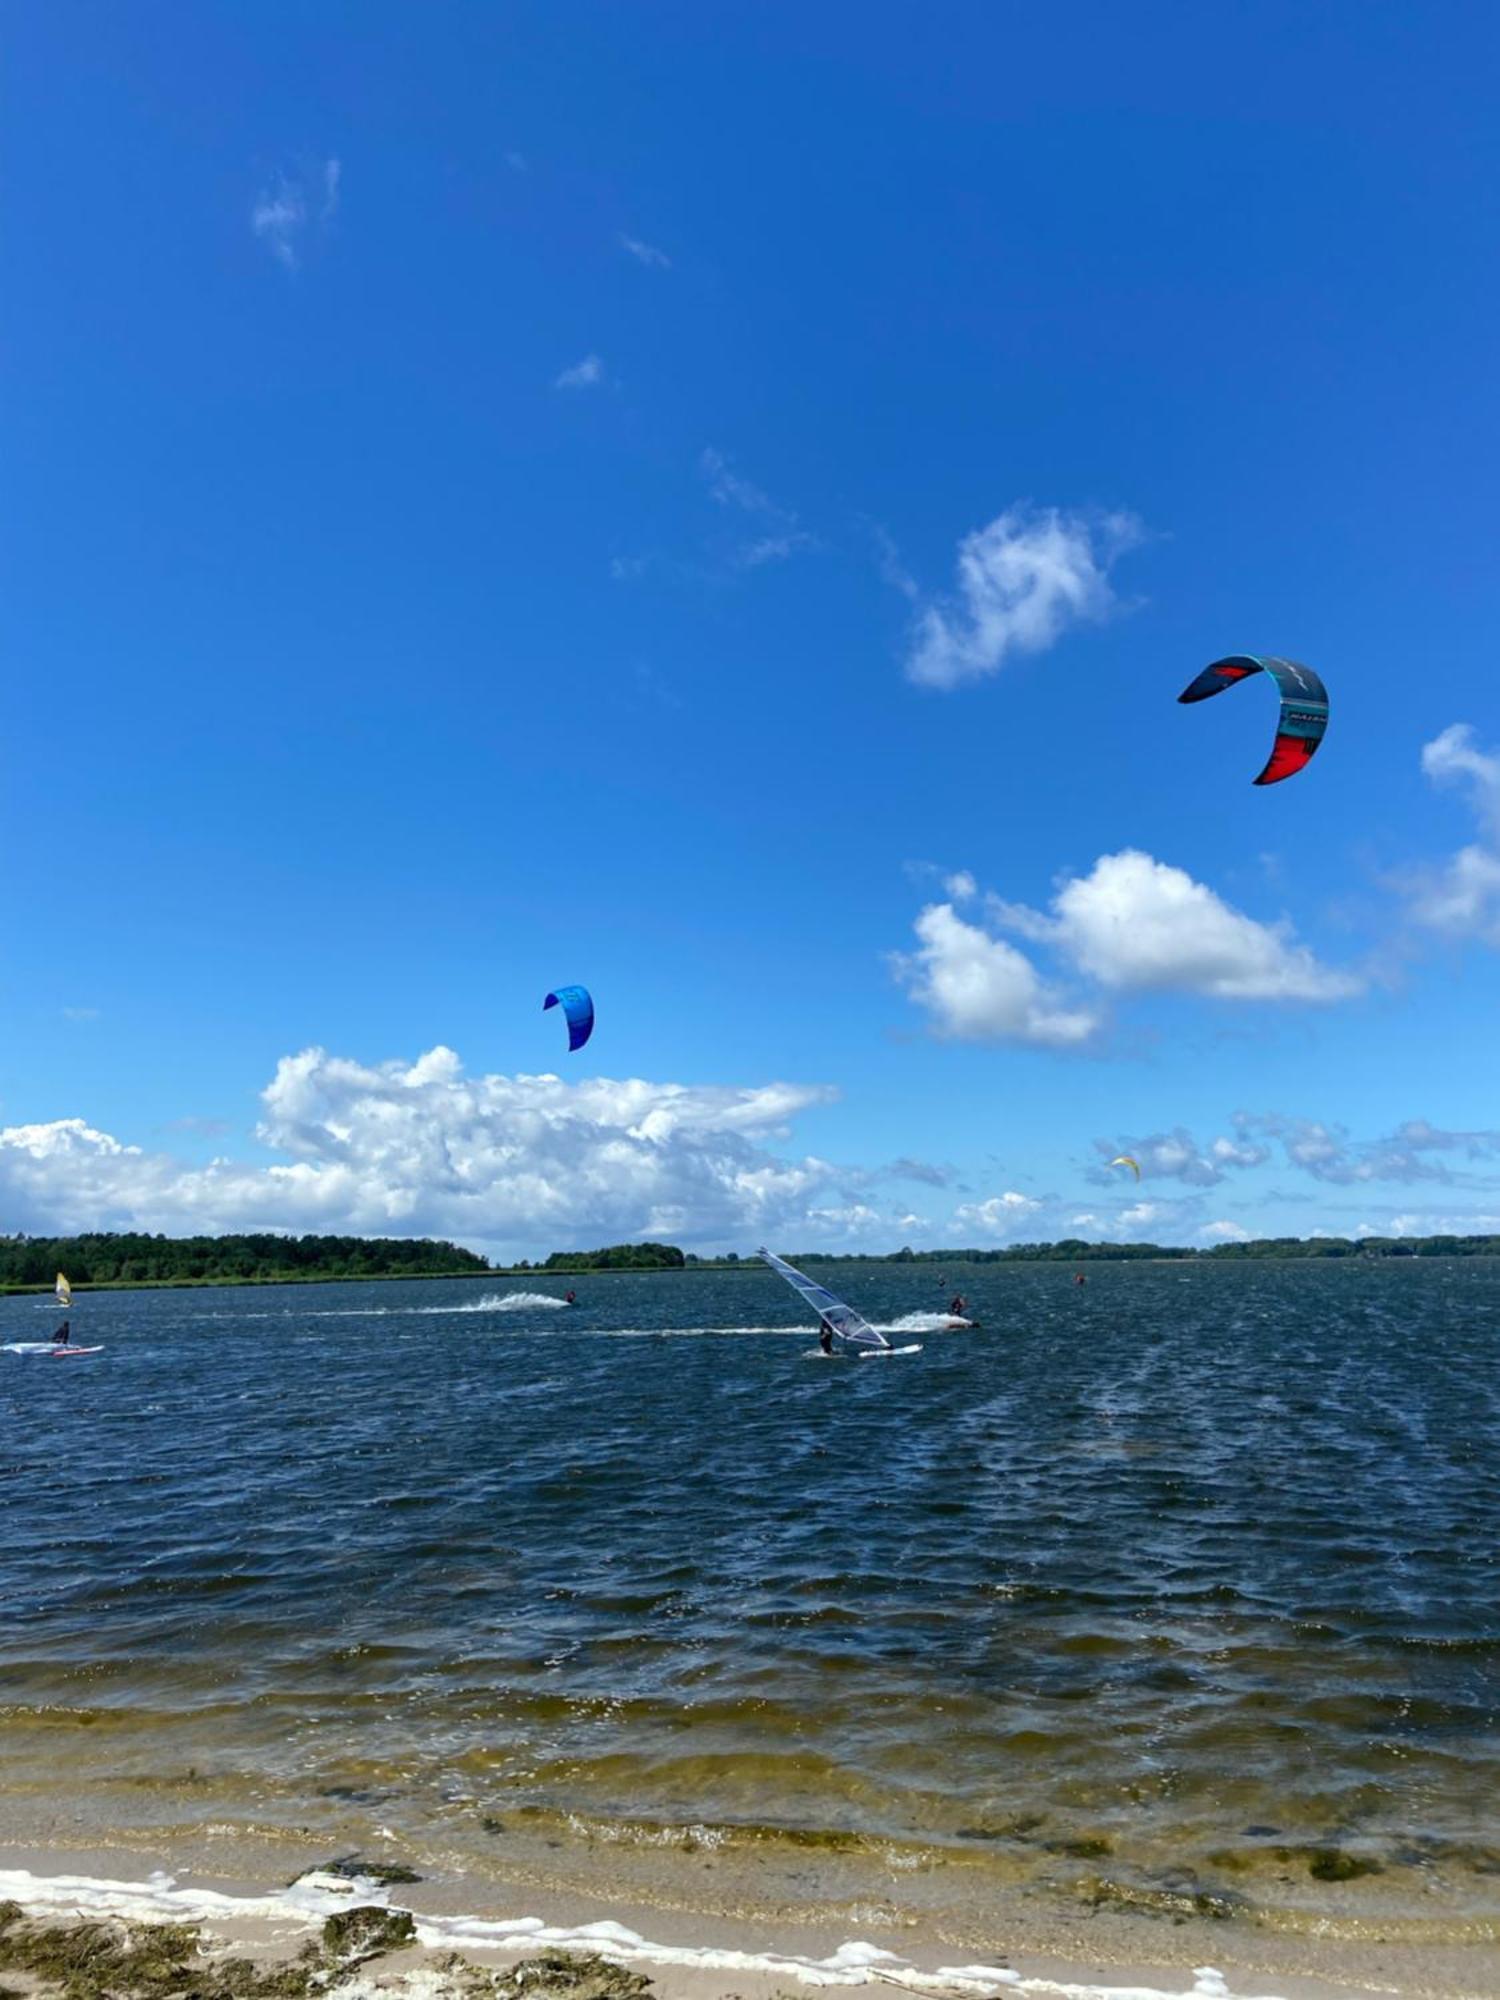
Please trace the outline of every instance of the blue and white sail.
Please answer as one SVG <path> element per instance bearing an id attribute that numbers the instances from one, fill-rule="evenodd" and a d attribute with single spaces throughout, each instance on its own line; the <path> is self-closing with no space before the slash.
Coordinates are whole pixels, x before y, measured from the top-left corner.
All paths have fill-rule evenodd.
<path id="1" fill-rule="evenodd" d="M 856 1311 L 824 1287 L 766 1249 L 761 1247 L 758 1255 L 813 1307 L 832 1334 L 835 1351 L 853 1354 L 869 1354 L 893 1351 L 890 1342 Z"/>

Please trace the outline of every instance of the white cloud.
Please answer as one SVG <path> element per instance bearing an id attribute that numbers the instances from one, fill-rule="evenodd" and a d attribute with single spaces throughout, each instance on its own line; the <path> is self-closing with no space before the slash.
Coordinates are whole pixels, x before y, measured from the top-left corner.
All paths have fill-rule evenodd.
<path id="1" fill-rule="evenodd" d="M 928 604 L 918 615 L 907 663 L 908 677 L 923 685 L 947 689 L 997 672 L 1011 652 L 1035 653 L 1053 646 L 1071 624 L 1102 621 L 1118 607 L 1109 572 L 1117 557 L 1142 539 L 1142 526 L 1133 516 L 1122 513 L 1099 517 L 1016 504 L 959 543 L 957 596 Z"/>
<path id="2" fill-rule="evenodd" d="M 1201 1239 L 1211 1242 L 1247 1242 L 1251 1240 L 1249 1232 L 1239 1224 L 1231 1220 L 1219 1219 L 1201 1226 L 1197 1233 Z"/>
<path id="3" fill-rule="evenodd" d="M 1333 1001 L 1362 991 L 1361 979 L 1320 965 L 1308 947 L 1295 943 L 1286 924 L 1265 925 L 1239 912 L 1183 870 L 1135 849 L 1100 857 L 1089 875 L 1066 880 L 1053 899 L 1051 916 L 995 901 L 991 908 L 1002 923 L 1028 937 L 1049 942 L 1071 960 L 1080 972 L 1113 991 L 1182 991 L 1220 999 Z"/>
<path id="4" fill-rule="evenodd" d="M 1099 1184 L 1117 1184 L 1123 1177 L 1120 1169 L 1111 1170 L 1107 1163 L 1122 1155 L 1135 1158 L 1144 1176 L 1175 1179 L 1188 1186 L 1207 1187 L 1221 1183 L 1229 1170 L 1250 1168 L 1264 1163 L 1270 1156 L 1269 1149 L 1245 1139 L 1218 1137 L 1202 1148 L 1186 1129 L 1179 1126 L 1169 1133 L 1095 1141 L 1095 1147 L 1105 1165 L 1092 1171 L 1089 1177 Z"/>
<path id="5" fill-rule="evenodd" d="M 915 998 L 933 1017 L 937 1032 L 956 1039 L 1021 1041 L 1054 1046 L 1079 1045 L 1102 1027 L 1102 1008 L 1096 1004 L 1065 1002 L 1025 954 L 996 933 L 1007 929 L 1048 948 L 1103 992 L 1177 991 L 1221 999 L 1331 1001 L 1358 993 L 1360 980 L 1324 966 L 1281 925 L 1266 926 L 1235 910 L 1184 871 L 1132 850 L 1100 858 L 1089 875 L 1065 880 L 1046 913 L 988 896 L 984 923 L 969 921 L 954 906 L 977 899 L 977 883 L 967 870 L 945 877 L 949 901 L 927 905 L 915 920 L 920 950 L 895 956 L 896 970 Z"/>
<path id="6" fill-rule="evenodd" d="M 731 555 L 735 568 L 754 569 L 818 546 L 816 538 L 799 527 L 797 513 L 778 504 L 763 490 L 740 474 L 725 455 L 708 447 L 700 454 L 699 469 L 707 484 L 711 498 L 721 507 L 756 517 L 762 525 L 762 532 L 749 541 L 740 543 Z"/>
<path id="7" fill-rule="evenodd" d="M 554 386 L 561 389 L 570 389 L 596 386 L 604 380 L 604 365 L 598 354 L 590 353 L 576 364 L 561 371 L 554 380 Z"/>
<path id="8" fill-rule="evenodd" d="M 954 1226 L 962 1231 L 977 1230 L 991 1236 L 1005 1237 L 1045 1206 L 1040 1200 L 1014 1191 L 1008 1191 L 978 1203 L 966 1204 L 957 1208 L 953 1218 Z"/>
<path id="9" fill-rule="evenodd" d="M 1054 1047 L 1076 1046 L 1088 1040 L 1100 1026 L 1096 1014 L 1069 1006 L 1045 983 L 1024 953 L 962 917 L 949 901 L 924 907 L 914 925 L 920 949 L 895 957 L 896 971 L 918 1003 L 931 1015 L 935 1032 L 947 1038 L 971 1041 L 1014 1041 Z"/>
<path id="10" fill-rule="evenodd" d="M 1424 773 L 1438 783 L 1467 783 L 1476 808 L 1495 834 L 1500 837 L 1500 754 L 1483 752 L 1475 745 L 1472 725 L 1454 724 L 1422 748 L 1421 761 Z"/>
<path id="11" fill-rule="evenodd" d="M 812 1156 L 789 1157 L 779 1148 L 790 1120 L 833 1094 L 825 1088 L 776 1083 L 745 1088 L 592 1078 L 569 1083 L 553 1075 L 466 1076 L 454 1052 L 438 1047 L 414 1061 L 365 1065 L 313 1049 L 283 1059 L 264 1094 L 259 1139 L 281 1157 L 270 1165 L 219 1158 L 205 1165 L 126 1144 L 77 1117 L 0 1129 L 0 1200 L 12 1227 L 40 1233 L 112 1226 L 187 1233 L 255 1228 L 439 1235 L 516 1254 L 643 1237 L 703 1244 L 753 1244 L 768 1237 L 816 1242 L 893 1233 L 902 1220 L 863 1206 L 856 1177 Z"/>
<path id="12" fill-rule="evenodd" d="M 701 472 L 708 483 L 711 496 L 721 506 L 738 508 L 746 512 L 784 518 L 783 512 L 764 491 L 738 473 L 725 455 L 710 447 L 703 450 L 699 462 Z"/>
<path id="13" fill-rule="evenodd" d="M 671 269 L 671 260 L 668 255 L 655 246 L 625 232 L 620 232 L 617 236 L 618 245 L 636 261 L 649 268 Z"/>
<path id="14" fill-rule="evenodd" d="M 278 173 L 256 194 L 249 221 L 253 232 L 288 270 L 298 269 L 308 240 L 329 227 L 338 209 L 341 184 L 341 162 L 331 157 L 310 173 L 299 177 Z"/>
<path id="15" fill-rule="evenodd" d="M 1343 1126 L 1303 1117 L 1241 1114 L 1235 1122 L 1242 1134 L 1259 1133 L 1280 1140 L 1288 1162 L 1313 1178 L 1329 1184 L 1354 1185 L 1378 1182 L 1494 1185 L 1494 1180 L 1457 1170 L 1436 1155 L 1458 1155 L 1471 1164 L 1500 1161 L 1500 1130 L 1451 1131 L 1436 1127 L 1425 1119 L 1407 1120 L 1389 1134 L 1369 1140 L 1355 1141 Z"/>
<path id="16" fill-rule="evenodd" d="M 1471 725 L 1455 723 L 1423 747 L 1421 758 L 1423 773 L 1436 783 L 1462 785 L 1481 827 L 1481 840 L 1463 847 L 1437 867 L 1412 867 L 1396 879 L 1396 886 L 1405 893 L 1413 917 L 1424 926 L 1457 938 L 1470 937 L 1500 947 L 1500 754 L 1479 750 Z"/>
<path id="17" fill-rule="evenodd" d="M 741 547 L 736 556 L 737 563 L 744 568 L 755 568 L 769 562 L 784 560 L 793 554 L 816 547 L 815 538 L 800 530 L 762 537 Z"/>

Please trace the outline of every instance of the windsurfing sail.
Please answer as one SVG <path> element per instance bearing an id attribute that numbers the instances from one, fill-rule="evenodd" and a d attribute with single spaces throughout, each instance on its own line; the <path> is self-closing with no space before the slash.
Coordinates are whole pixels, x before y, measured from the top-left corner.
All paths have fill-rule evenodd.
<path id="1" fill-rule="evenodd" d="M 836 1349 L 855 1352 L 890 1351 L 890 1343 L 856 1311 L 824 1287 L 763 1247 L 757 1254 L 804 1298 L 831 1330 Z"/>
<path id="2" fill-rule="evenodd" d="M 55 1286 L 55 1295 L 57 1303 L 62 1307 L 70 1308 L 73 1302 L 71 1288 L 69 1281 L 63 1273 L 59 1272 L 56 1277 Z"/>

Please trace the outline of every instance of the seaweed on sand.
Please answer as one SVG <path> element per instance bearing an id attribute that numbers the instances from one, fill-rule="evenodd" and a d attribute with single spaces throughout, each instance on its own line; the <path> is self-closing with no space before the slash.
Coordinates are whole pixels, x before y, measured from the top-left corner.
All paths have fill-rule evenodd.
<path id="1" fill-rule="evenodd" d="M 465 1992 L 477 2000 L 644 2000 L 652 1985 L 651 1979 L 596 1954 L 578 1954 L 557 1951 L 540 1953 L 499 1971 L 481 1971 L 458 1957 L 449 1961 L 449 1969 L 462 1979 Z"/>
<path id="2" fill-rule="evenodd" d="M 209 1959 L 203 1952 L 196 1925 L 128 1924 L 112 1920 L 51 1924 L 28 1920 L 18 1903 L 0 1904 L 0 1972 L 22 1973 L 43 1992 L 61 1994 L 65 2000 L 303 2000 L 319 1961 L 316 1950 L 289 1964 L 262 1968 L 242 1958 Z"/>
<path id="3" fill-rule="evenodd" d="M 21 1973 L 42 1993 L 62 1995 L 62 2000 L 307 2000 L 360 1962 L 411 1943 L 415 1931 L 410 1913 L 368 1905 L 337 1913 L 325 1922 L 320 1944 L 308 1944 L 293 1960 L 262 1965 L 242 1957 L 212 1955 L 205 1951 L 197 1925 L 128 1923 L 115 1919 L 54 1924 L 27 1919 L 19 1903 L 0 1902 L 0 1973 Z"/>

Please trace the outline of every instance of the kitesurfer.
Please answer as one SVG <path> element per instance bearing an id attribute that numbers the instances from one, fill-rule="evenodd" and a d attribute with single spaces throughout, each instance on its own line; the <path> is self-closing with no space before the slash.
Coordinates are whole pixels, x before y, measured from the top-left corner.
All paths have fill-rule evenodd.
<path id="1" fill-rule="evenodd" d="M 820 1322 L 819 1345 L 823 1353 L 829 1355 L 833 1354 L 833 1335 L 834 1329 L 825 1316 Z"/>
<path id="2" fill-rule="evenodd" d="M 70 1323 L 66 1318 L 54 1332 L 52 1339 L 54 1345 L 66 1345 L 71 1343 Z"/>

